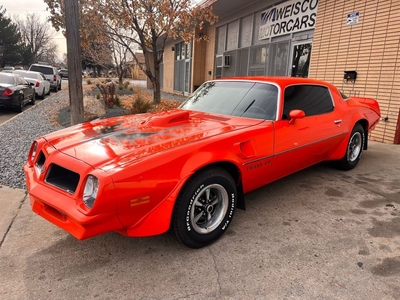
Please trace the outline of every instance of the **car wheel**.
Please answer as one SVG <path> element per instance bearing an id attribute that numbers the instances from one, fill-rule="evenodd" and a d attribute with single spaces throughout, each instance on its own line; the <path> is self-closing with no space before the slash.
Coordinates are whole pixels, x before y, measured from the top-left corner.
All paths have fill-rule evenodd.
<path id="1" fill-rule="evenodd" d="M 358 163 L 362 155 L 364 147 L 365 140 L 364 129 L 361 124 L 356 124 L 351 133 L 346 150 L 345 156 L 340 160 L 338 162 L 338 167 L 343 170 L 350 170 L 354 168 Z"/>
<path id="2" fill-rule="evenodd" d="M 46 98 L 45 97 L 45 88 L 43 88 L 42 93 L 40 97 L 42 99 Z"/>
<path id="3" fill-rule="evenodd" d="M 54 88 L 54 92 L 56 92 L 57 94 L 58 90 L 58 86 L 57 84 Z"/>
<path id="4" fill-rule="evenodd" d="M 185 185 L 179 195 L 176 202 L 172 218 L 171 230 L 180 242 L 191 248 L 201 248 L 215 241 L 225 232 L 232 220 L 237 200 L 237 191 L 235 182 L 230 174 L 224 169 L 217 167 L 213 167 L 202 170 L 191 177 Z"/>
<path id="5" fill-rule="evenodd" d="M 19 112 L 23 112 L 24 110 L 24 97 L 25 96 L 21 95 L 19 97 L 19 105 L 18 110 Z"/>
<path id="6" fill-rule="evenodd" d="M 34 92 L 31 99 L 30 104 L 34 105 L 36 100 L 36 93 Z"/>

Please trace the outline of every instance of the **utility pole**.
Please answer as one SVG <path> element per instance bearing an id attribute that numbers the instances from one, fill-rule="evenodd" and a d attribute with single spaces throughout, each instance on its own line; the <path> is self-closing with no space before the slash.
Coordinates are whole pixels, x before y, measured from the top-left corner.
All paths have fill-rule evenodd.
<path id="1" fill-rule="evenodd" d="M 80 33 L 79 5 L 78 0 L 64 0 L 65 9 L 67 49 L 69 94 L 70 100 L 71 125 L 75 125 L 84 122 L 83 92 L 82 87 L 82 75 L 81 56 Z"/>

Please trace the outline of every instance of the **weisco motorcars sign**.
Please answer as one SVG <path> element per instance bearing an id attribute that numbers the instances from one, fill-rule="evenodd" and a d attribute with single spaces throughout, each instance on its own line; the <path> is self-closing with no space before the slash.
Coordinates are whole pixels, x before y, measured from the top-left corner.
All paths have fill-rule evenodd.
<path id="1" fill-rule="evenodd" d="M 295 0 L 293 1 L 289 1 L 271 8 L 261 13 L 261 18 L 260 22 L 259 35 L 260 40 L 272 37 L 311 29 L 315 27 L 317 12 L 318 0 Z"/>

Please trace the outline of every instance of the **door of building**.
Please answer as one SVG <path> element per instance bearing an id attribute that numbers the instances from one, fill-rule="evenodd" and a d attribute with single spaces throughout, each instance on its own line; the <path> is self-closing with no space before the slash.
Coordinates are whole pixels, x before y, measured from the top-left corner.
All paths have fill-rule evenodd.
<path id="1" fill-rule="evenodd" d="M 292 53 L 292 63 L 291 76 L 294 77 L 303 77 L 307 78 L 308 77 L 310 61 L 311 55 L 312 45 L 311 41 L 306 43 L 299 43 L 293 44 Z"/>

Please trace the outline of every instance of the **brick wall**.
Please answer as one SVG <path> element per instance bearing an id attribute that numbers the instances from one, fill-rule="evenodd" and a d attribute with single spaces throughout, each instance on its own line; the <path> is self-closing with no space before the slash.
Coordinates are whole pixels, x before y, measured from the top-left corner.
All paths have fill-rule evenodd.
<path id="1" fill-rule="evenodd" d="M 400 51 L 399 47 L 400 37 L 400 0 L 319 0 L 317 23 L 315 29 L 310 69 L 310 77 L 321 79 L 334 83 L 348 95 L 358 95 L 377 99 L 380 105 L 383 118 L 388 117 L 388 122 L 381 121 L 371 135 L 371 139 L 388 143 L 394 142 L 400 106 Z M 344 70 L 354 70 L 358 73 L 356 83 L 343 83 Z M 359 24 L 351 26 L 346 26 L 347 13 L 360 12 Z"/>

